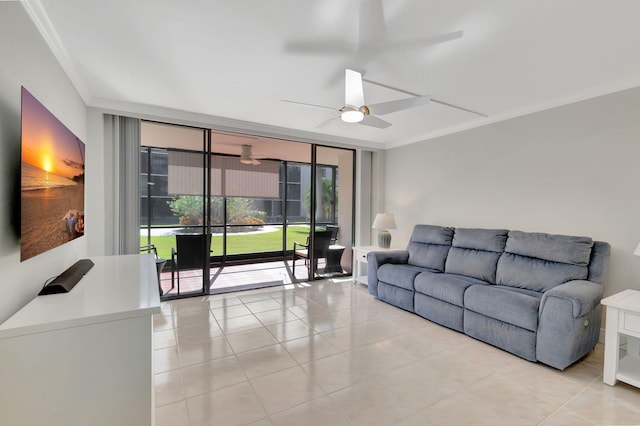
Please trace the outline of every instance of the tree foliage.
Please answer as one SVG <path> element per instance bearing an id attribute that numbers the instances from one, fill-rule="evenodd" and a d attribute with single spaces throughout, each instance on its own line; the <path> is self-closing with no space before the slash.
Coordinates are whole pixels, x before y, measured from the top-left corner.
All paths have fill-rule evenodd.
<path id="1" fill-rule="evenodd" d="M 202 196 L 175 196 L 172 200 L 168 202 L 170 210 L 179 217 L 180 224 L 185 225 L 195 225 L 202 224 L 203 198 Z"/>
<path id="2" fill-rule="evenodd" d="M 255 209 L 253 200 L 245 198 L 227 198 L 227 220 L 229 224 L 263 225 L 267 213 Z M 179 217 L 180 224 L 185 225 L 198 225 L 203 223 L 203 196 L 176 196 L 168 203 L 172 212 Z M 224 216 L 223 197 L 212 197 L 211 202 L 212 222 L 222 224 Z"/>
<path id="3" fill-rule="evenodd" d="M 321 211 L 316 219 L 320 221 L 332 219 L 332 214 L 334 207 L 332 180 L 323 176 L 321 179 L 321 193 L 316 195 L 321 197 L 320 198 Z M 307 188 L 305 192 L 305 196 L 303 204 L 308 216 L 311 211 L 310 207 L 311 189 Z M 337 206 L 337 199 L 336 204 Z"/>

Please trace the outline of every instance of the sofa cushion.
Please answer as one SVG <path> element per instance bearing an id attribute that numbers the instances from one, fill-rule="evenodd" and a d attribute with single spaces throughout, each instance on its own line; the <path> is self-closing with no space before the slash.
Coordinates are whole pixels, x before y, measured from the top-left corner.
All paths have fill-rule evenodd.
<path id="1" fill-rule="evenodd" d="M 585 237 L 558 235 L 539 233 L 527 233 L 519 231 L 510 231 L 506 243 L 505 252 L 549 261 L 582 266 L 588 266 L 589 264 L 593 242 L 592 238 Z"/>
<path id="2" fill-rule="evenodd" d="M 595 241 L 592 249 L 590 262 L 588 268 L 589 269 L 588 280 L 602 284 L 606 276 L 607 272 L 611 249 L 611 246 L 607 242 Z"/>
<path id="3" fill-rule="evenodd" d="M 426 269 L 406 264 L 384 264 L 378 268 L 377 276 L 379 281 L 391 284 L 398 287 L 413 291 L 414 289 L 414 278 Z"/>
<path id="4" fill-rule="evenodd" d="M 535 332 L 537 330 L 539 305 L 542 297 L 542 293 L 494 285 L 488 286 L 484 286 L 478 285 L 469 287 L 464 294 L 464 305 L 465 309 L 525 329 Z"/>
<path id="5" fill-rule="evenodd" d="M 503 253 L 509 231 L 502 229 L 490 229 L 468 228 L 456 228 L 454 234 L 452 242 L 452 247 L 457 247 Z"/>
<path id="6" fill-rule="evenodd" d="M 546 291 L 556 286 L 572 280 L 583 280 L 587 278 L 588 272 L 588 268 L 584 266 L 573 265 L 564 263 L 558 263 L 509 253 L 505 253 L 499 258 L 496 277 L 496 284 L 542 292 Z"/>
<path id="7" fill-rule="evenodd" d="M 497 262 L 504 249 L 506 243 L 508 230 L 475 229 L 456 228 L 454 234 L 452 242 L 452 247 L 448 254 L 445 265 L 445 272 L 468 276 L 492 283 L 495 283 Z"/>
<path id="8" fill-rule="evenodd" d="M 510 231 L 508 237 L 504 253 L 499 260 L 496 276 L 497 284 L 543 292 L 568 281 L 586 279 L 588 275 L 588 269 L 593 243 L 592 238 L 538 233 L 527 233 L 519 231 Z"/>
<path id="9" fill-rule="evenodd" d="M 433 298 L 444 301 L 463 308 L 465 290 L 472 285 L 488 285 L 489 283 L 469 277 L 445 273 L 430 273 L 420 273 L 415 279 L 415 291 Z"/>
<path id="10" fill-rule="evenodd" d="M 500 254 L 486 251 L 460 248 L 456 247 L 452 247 L 448 254 L 445 266 L 445 272 L 450 273 L 468 276 L 495 284 L 497 264 Z"/>
<path id="11" fill-rule="evenodd" d="M 407 250 L 409 254 L 408 264 L 431 269 L 442 272 L 444 271 L 446 258 L 453 238 L 454 229 L 449 227 L 444 227 L 429 225 L 415 225 Z"/>

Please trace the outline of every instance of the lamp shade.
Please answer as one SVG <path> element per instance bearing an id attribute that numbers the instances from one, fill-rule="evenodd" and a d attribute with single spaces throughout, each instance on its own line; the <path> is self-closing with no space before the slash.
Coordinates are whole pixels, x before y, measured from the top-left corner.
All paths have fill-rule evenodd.
<path id="1" fill-rule="evenodd" d="M 389 213 L 378 213 L 375 218 L 372 227 L 374 229 L 396 229 L 396 225 L 393 214 Z"/>
<path id="2" fill-rule="evenodd" d="M 634 255 L 639 256 L 640 256 L 640 243 L 639 243 L 633 253 Z"/>

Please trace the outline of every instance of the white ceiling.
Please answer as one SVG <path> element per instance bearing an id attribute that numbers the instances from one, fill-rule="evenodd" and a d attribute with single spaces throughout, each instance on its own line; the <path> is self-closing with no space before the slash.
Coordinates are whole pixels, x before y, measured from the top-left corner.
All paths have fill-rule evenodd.
<path id="1" fill-rule="evenodd" d="M 640 0 L 363 0 L 375 4 L 383 1 L 384 24 L 369 52 L 357 52 L 360 0 L 50 0 L 23 3 L 89 106 L 125 106 L 130 110 L 164 107 L 184 112 L 254 123 L 277 134 L 307 134 L 316 139 L 340 140 L 371 147 L 396 146 L 615 91 L 640 85 Z M 326 109 L 283 103 L 283 99 L 341 108 L 344 102 L 343 74 L 346 66 L 363 72 L 364 78 L 484 113 L 484 117 L 434 103 L 383 117 L 394 125 L 384 130 L 339 122 L 319 129 L 315 126 L 338 114 Z M 316 55 L 290 52 L 287 45 L 300 42 L 337 43 L 345 48 L 345 54 Z M 384 49 L 383 45 L 437 36 L 459 30 L 465 31 L 462 38 L 435 45 L 402 49 Z M 365 83 L 365 101 L 375 103 L 406 97 L 400 93 Z"/>

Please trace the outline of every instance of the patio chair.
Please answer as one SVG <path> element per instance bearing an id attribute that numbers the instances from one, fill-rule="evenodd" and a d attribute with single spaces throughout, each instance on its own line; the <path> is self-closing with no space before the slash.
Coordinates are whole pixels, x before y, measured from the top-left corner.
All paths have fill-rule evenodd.
<path id="1" fill-rule="evenodd" d="M 164 295 L 163 294 L 163 290 L 161 286 L 161 274 L 164 267 L 168 259 L 159 258 L 158 256 L 157 249 L 153 243 L 148 245 L 142 246 L 140 248 L 140 253 L 154 254 L 155 258 L 157 273 L 159 292 L 160 296 Z M 172 285 L 170 289 L 174 288 L 172 280 Z"/>
<path id="2" fill-rule="evenodd" d="M 176 248 L 171 249 L 172 268 L 171 272 L 172 288 L 174 284 L 175 274 L 177 278 L 178 291 L 180 291 L 180 270 L 197 269 L 203 269 L 206 262 L 210 262 L 210 256 L 212 252 L 210 248 L 211 242 L 211 234 L 176 234 Z"/>
<path id="3" fill-rule="evenodd" d="M 332 232 L 331 238 L 330 245 L 335 245 L 337 240 L 338 230 L 339 232 L 339 226 L 337 225 L 326 225 L 326 230 L 331 230 Z"/>
<path id="4" fill-rule="evenodd" d="M 317 270 L 318 260 L 321 258 L 326 258 L 327 252 L 332 239 L 333 230 L 326 230 L 322 231 L 314 231 L 314 269 Z M 293 254 L 293 275 L 295 276 L 296 259 L 304 259 L 308 270 L 309 276 L 311 276 L 311 272 L 309 258 L 309 236 L 306 244 L 299 243 L 294 241 Z"/>

